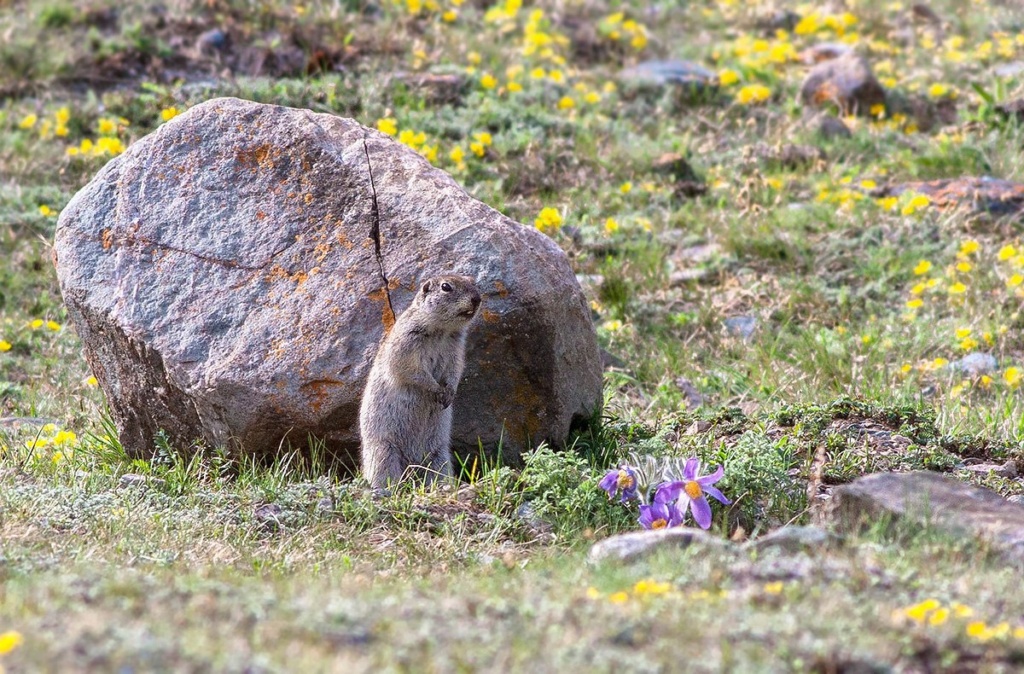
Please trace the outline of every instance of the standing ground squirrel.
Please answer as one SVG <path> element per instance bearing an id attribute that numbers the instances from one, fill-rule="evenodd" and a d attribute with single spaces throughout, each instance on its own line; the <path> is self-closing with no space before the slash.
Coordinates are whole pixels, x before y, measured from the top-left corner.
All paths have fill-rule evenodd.
<path id="1" fill-rule="evenodd" d="M 462 276 L 439 276 L 425 281 L 409 307 L 397 320 L 377 352 L 362 399 L 360 414 L 363 473 L 375 489 L 399 480 L 410 466 L 418 466 L 430 483 L 439 476 L 451 476 L 450 443 L 453 399 L 464 368 L 467 328 L 482 299 L 472 279 Z"/>

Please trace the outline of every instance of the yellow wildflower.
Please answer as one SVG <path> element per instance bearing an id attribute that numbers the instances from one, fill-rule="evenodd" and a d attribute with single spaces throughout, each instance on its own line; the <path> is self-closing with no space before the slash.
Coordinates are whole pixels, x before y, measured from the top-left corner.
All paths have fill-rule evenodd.
<path id="1" fill-rule="evenodd" d="M 910 215 L 926 207 L 930 204 L 930 199 L 926 196 L 921 194 L 917 194 L 912 197 L 902 209 L 901 212 L 904 215 Z"/>
<path id="2" fill-rule="evenodd" d="M 22 643 L 23 639 L 22 635 L 16 631 L 8 631 L 0 634 L 0 655 L 5 655 L 15 649 Z"/>
<path id="3" fill-rule="evenodd" d="M 12 349 L 12 344 L 4 340 L 0 339 L 0 352 L 4 352 L 8 351 Z"/>
<path id="4" fill-rule="evenodd" d="M 923 300 L 919 298 L 915 298 L 906 302 L 906 306 L 911 309 L 917 309 L 923 306 Z"/>
<path id="5" fill-rule="evenodd" d="M 563 96 L 558 102 L 557 107 L 560 109 L 572 109 L 575 105 L 575 101 L 571 97 L 567 96 Z"/>
<path id="6" fill-rule="evenodd" d="M 1011 366 L 1004 371 L 1003 376 L 1004 381 L 1012 388 L 1016 388 L 1020 386 L 1022 377 L 1022 373 L 1019 367 Z"/>
<path id="7" fill-rule="evenodd" d="M 449 9 L 442 14 L 442 20 L 446 22 L 451 23 L 456 21 L 458 17 L 458 12 L 453 9 Z"/>
<path id="8" fill-rule="evenodd" d="M 949 294 L 958 295 L 962 294 L 966 292 L 967 288 L 962 282 L 957 282 L 953 284 L 948 288 Z"/>
<path id="9" fill-rule="evenodd" d="M 962 261 L 956 264 L 955 269 L 960 272 L 965 273 L 970 272 L 973 268 L 970 262 Z"/>
<path id="10" fill-rule="evenodd" d="M 969 255 L 980 250 L 980 245 L 977 241 L 972 239 L 968 239 L 963 242 L 960 247 L 959 252 L 960 255 Z"/>
<path id="11" fill-rule="evenodd" d="M 916 275 L 923 275 L 927 273 L 931 270 L 932 266 L 932 262 L 925 260 L 920 260 L 912 272 Z"/>
<path id="12" fill-rule="evenodd" d="M 39 329 L 43 327 L 44 323 L 43 319 L 35 319 L 29 323 L 29 327 L 34 330 Z"/>
<path id="13" fill-rule="evenodd" d="M 608 234 L 613 234 L 618 231 L 620 227 L 617 221 L 610 217 L 606 219 L 604 226 L 605 232 Z"/>
<path id="14" fill-rule="evenodd" d="M 775 595 L 780 595 L 784 587 L 782 581 L 776 581 L 774 582 L 768 583 L 763 586 L 763 590 L 766 594 Z"/>
<path id="15" fill-rule="evenodd" d="M 1017 253 L 1017 252 L 1014 246 L 1009 244 L 1000 248 L 997 254 L 997 258 L 1001 261 L 1005 261 L 1010 259 L 1014 257 Z"/>
<path id="16" fill-rule="evenodd" d="M 474 138 L 481 143 L 486 146 L 490 146 L 493 140 L 491 134 L 487 132 L 479 132 L 474 134 Z"/>
<path id="17" fill-rule="evenodd" d="M 620 591 L 612 594 L 608 598 L 611 603 L 616 604 L 623 604 L 627 602 L 629 598 L 628 593 Z"/>
<path id="18" fill-rule="evenodd" d="M 595 104 L 601 101 L 601 95 L 596 92 L 592 91 L 584 94 L 584 101 L 590 104 Z"/>
<path id="19" fill-rule="evenodd" d="M 46 323 L 46 327 L 53 331 L 58 331 L 62 328 L 60 324 L 49 319 Z"/>
<path id="20" fill-rule="evenodd" d="M 458 165 L 464 161 L 465 153 L 461 146 L 455 146 L 449 153 L 449 158 Z"/>
<path id="21" fill-rule="evenodd" d="M 950 93 L 950 89 L 947 85 L 937 83 L 930 86 L 927 94 L 933 98 L 941 98 L 946 96 Z"/>
<path id="22" fill-rule="evenodd" d="M 19 129 L 27 130 L 33 128 L 38 120 L 38 116 L 35 114 L 29 114 L 22 118 L 18 125 Z"/>
<path id="23" fill-rule="evenodd" d="M 719 83 L 723 86 L 728 86 L 738 82 L 740 78 L 738 73 L 736 71 L 729 69 L 724 69 L 719 74 Z"/>
<path id="24" fill-rule="evenodd" d="M 98 381 L 95 376 L 89 376 L 85 382 L 87 386 L 92 387 L 98 387 Z"/>
<path id="25" fill-rule="evenodd" d="M 164 122 L 171 120 L 179 114 L 179 110 L 175 107 L 166 107 L 161 112 L 161 117 Z"/>
<path id="26" fill-rule="evenodd" d="M 540 212 L 534 223 L 536 228 L 543 233 L 550 234 L 558 230 L 563 222 L 562 217 L 557 209 L 550 207 L 545 207 Z"/>
<path id="27" fill-rule="evenodd" d="M 395 118 L 382 118 L 377 120 L 376 128 L 381 132 L 394 137 L 398 132 L 397 121 Z"/>
<path id="28" fill-rule="evenodd" d="M 489 73 L 485 73 L 480 79 L 480 85 L 485 89 L 494 89 L 497 85 L 497 80 L 494 76 Z"/>
<path id="29" fill-rule="evenodd" d="M 667 582 L 661 582 L 650 580 L 641 580 L 636 583 L 633 589 L 634 594 L 639 595 L 660 595 L 668 593 L 671 589 L 671 584 Z"/>
<path id="30" fill-rule="evenodd" d="M 1014 288 L 1021 285 L 1024 281 L 1024 276 L 1018 273 L 1016 273 L 1009 278 L 1006 282 L 1007 287 Z"/>
<path id="31" fill-rule="evenodd" d="M 114 133 L 117 127 L 115 121 L 108 118 L 101 118 L 98 123 L 98 133 L 101 135 L 108 135 Z"/>
<path id="32" fill-rule="evenodd" d="M 898 204 L 898 199 L 895 197 L 885 197 L 877 200 L 878 205 L 885 210 L 895 210 Z"/>
<path id="33" fill-rule="evenodd" d="M 469 147 L 472 153 L 481 158 L 485 155 L 486 151 L 486 147 L 483 143 L 476 141 L 478 142 L 471 142 Z"/>
<path id="34" fill-rule="evenodd" d="M 740 89 L 736 96 L 736 102 L 742 105 L 761 103 L 767 100 L 771 95 L 771 90 L 766 86 L 759 84 L 752 84 L 744 86 Z"/>

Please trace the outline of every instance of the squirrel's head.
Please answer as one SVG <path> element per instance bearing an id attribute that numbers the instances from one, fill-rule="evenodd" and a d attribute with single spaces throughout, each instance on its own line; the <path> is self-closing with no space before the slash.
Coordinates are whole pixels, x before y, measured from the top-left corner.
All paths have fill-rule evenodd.
<path id="1" fill-rule="evenodd" d="M 446 275 L 430 278 L 423 283 L 416 299 L 418 303 L 430 308 L 430 315 L 437 317 L 439 325 L 450 327 L 453 331 L 463 328 L 475 315 L 481 302 L 481 296 L 473 280 L 467 276 Z"/>

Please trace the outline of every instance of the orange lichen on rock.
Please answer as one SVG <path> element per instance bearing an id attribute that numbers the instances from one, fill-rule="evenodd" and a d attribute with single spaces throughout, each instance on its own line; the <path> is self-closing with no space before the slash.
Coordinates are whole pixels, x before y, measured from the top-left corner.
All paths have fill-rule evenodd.
<path id="1" fill-rule="evenodd" d="M 113 245 L 113 234 L 111 228 L 106 228 L 101 231 L 101 240 L 102 246 L 104 250 L 109 250 Z"/>
<path id="2" fill-rule="evenodd" d="M 382 323 L 384 327 L 385 334 L 389 333 L 395 322 L 395 317 L 387 292 L 383 287 L 370 293 L 368 297 L 372 300 L 382 302 Z"/>

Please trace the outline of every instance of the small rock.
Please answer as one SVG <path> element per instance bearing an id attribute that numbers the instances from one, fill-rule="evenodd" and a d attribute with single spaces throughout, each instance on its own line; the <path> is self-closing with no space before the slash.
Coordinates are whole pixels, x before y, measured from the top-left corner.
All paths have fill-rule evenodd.
<path id="1" fill-rule="evenodd" d="M 678 153 L 665 153 L 653 162 L 651 166 L 651 170 L 656 173 L 673 176 L 676 180 L 700 182 L 700 178 L 684 156 Z"/>
<path id="2" fill-rule="evenodd" d="M 551 524 L 537 515 L 536 508 L 532 502 L 527 501 L 518 508 L 515 514 L 515 518 L 521 522 L 535 535 L 546 535 L 551 533 L 553 528 Z"/>
<path id="3" fill-rule="evenodd" d="M 778 10 L 758 22 L 758 26 L 768 34 L 773 35 L 779 30 L 792 31 L 800 21 L 802 17 L 798 13 L 788 10 Z"/>
<path id="4" fill-rule="evenodd" d="M 998 77 L 1007 78 L 1014 77 L 1023 73 L 1024 73 L 1024 61 L 1015 61 L 1007 63 L 1000 64 L 993 69 L 993 74 Z"/>
<path id="5" fill-rule="evenodd" d="M 842 43 L 822 43 L 808 48 L 799 54 L 799 58 L 808 65 L 812 65 L 840 57 L 852 53 L 854 49 L 850 46 Z"/>
<path id="6" fill-rule="evenodd" d="M 640 88 L 663 88 L 672 87 L 698 94 L 718 87 L 718 79 L 715 73 L 690 61 L 668 60 L 666 61 L 645 61 L 620 72 L 619 79 L 625 84 Z"/>
<path id="7" fill-rule="evenodd" d="M 707 269 L 697 268 L 691 268 L 672 272 L 669 277 L 669 283 L 670 287 L 678 287 L 688 285 L 691 283 L 698 282 L 708 277 L 710 273 Z"/>
<path id="8" fill-rule="evenodd" d="M 704 398 L 694 384 L 684 377 L 680 377 L 676 379 L 676 385 L 684 395 L 686 403 L 687 409 L 692 410 L 696 409 L 704 404 Z"/>
<path id="9" fill-rule="evenodd" d="M 50 424 L 57 424 L 57 421 L 52 419 L 31 417 L 0 417 L 0 429 L 13 430 L 17 430 L 23 427 L 41 427 Z"/>
<path id="10" fill-rule="evenodd" d="M 709 431 L 714 426 L 711 422 L 704 420 L 696 420 L 686 429 L 686 435 L 692 436 Z"/>
<path id="11" fill-rule="evenodd" d="M 851 52 L 823 62 L 813 67 L 801 85 L 800 98 L 805 105 L 819 107 L 829 104 L 835 104 L 845 113 L 868 115 L 872 106 L 886 103 L 885 91 L 873 74 L 868 63 L 863 57 Z"/>
<path id="12" fill-rule="evenodd" d="M 916 3 L 911 8 L 912 14 L 915 19 L 934 24 L 941 24 L 942 22 L 941 18 L 927 5 L 923 3 Z"/>
<path id="13" fill-rule="evenodd" d="M 335 506 L 333 498 L 329 495 L 327 495 L 318 500 L 315 506 L 315 513 L 320 516 L 329 516 L 333 514 Z"/>
<path id="14" fill-rule="evenodd" d="M 996 358 L 990 354 L 978 352 L 974 352 L 948 365 L 951 369 L 970 377 L 976 377 L 993 372 L 997 369 L 998 365 Z"/>
<path id="15" fill-rule="evenodd" d="M 1008 118 L 1015 118 L 1020 121 L 1024 121 L 1024 98 L 1017 98 L 1002 103 L 995 106 L 995 110 Z"/>
<path id="16" fill-rule="evenodd" d="M 1024 565 L 1024 506 L 1009 502 L 991 490 L 972 486 L 936 473 L 922 471 L 910 473 L 878 473 L 866 476 L 835 489 L 825 516 L 841 530 L 856 530 L 886 517 L 920 527 L 931 526 L 957 538 L 971 537 L 985 541 L 1007 561 Z"/>
<path id="17" fill-rule="evenodd" d="M 435 105 L 455 104 L 460 102 L 467 89 L 469 82 L 467 78 L 461 74 L 451 73 L 399 73 L 394 76 L 411 90 L 422 96 L 428 104 Z"/>
<path id="18" fill-rule="evenodd" d="M 1015 478 L 1018 474 L 1017 463 L 1011 459 L 1003 464 L 985 463 L 963 466 L 964 470 L 983 475 L 993 474 L 999 477 L 1008 478 Z"/>
<path id="19" fill-rule="evenodd" d="M 756 330 L 758 323 L 757 318 L 753 316 L 735 316 L 726 318 L 723 324 L 729 334 L 739 337 L 745 341 L 750 340 Z"/>
<path id="20" fill-rule="evenodd" d="M 228 44 L 228 35 L 218 27 L 201 33 L 196 41 L 196 50 L 202 55 L 209 56 L 226 48 Z"/>
<path id="21" fill-rule="evenodd" d="M 121 476 L 118 485 L 119 488 L 130 488 L 161 487 L 165 485 L 166 481 L 162 479 L 144 475 L 127 473 Z"/>
<path id="22" fill-rule="evenodd" d="M 254 510 L 253 516 L 256 521 L 264 527 L 268 529 L 278 529 L 281 525 L 281 517 L 283 510 L 281 506 L 277 504 L 271 503 L 257 506 Z"/>
<path id="23" fill-rule="evenodd" d="M 816 526 L 785 526 L 750 542 L 744 546 L 752 549 L 763 550 L 773 548 L 781 549 L 788 552 L 794 552 L 825 547 L 835 542 L 837 538 L 834 534 Z"/>
<path id="24" fill-rule="evenodd" d="M 684 527 L 674 527 L 658 530 L 630 532 L 609 537 L 594 544 L 589 553 L 590 562 L 599 562 L 607 560 L 613 560 L 621 562 L 634 562 L 661 550 L 684 548 L 694 544 L 716 549 L 724 549 L 728 543 L 699 529 Z"/>
<path id="25" fill-rule="evenodd" d="M 979 177 L 966 177 L 909 182 L 885 187 L 871 193 L 877 197 L 898 196 L 908 191 L 928 196 L 933 206 L 942 209 L 965 207 L 976 213 L 985 213 L 995 216 L 1021 216 L 1024 212 L 1024 184 L 985 176 Z"/>
<path id="26" fill-rule="evenodd" d="M 834 140 L 840 138 L 850 138 L 852 133 L 845 123 L 839 119 L 830 115 L 823 115 L 820 119 L 817 130 L 818 135 L 827 140 Z"/>

